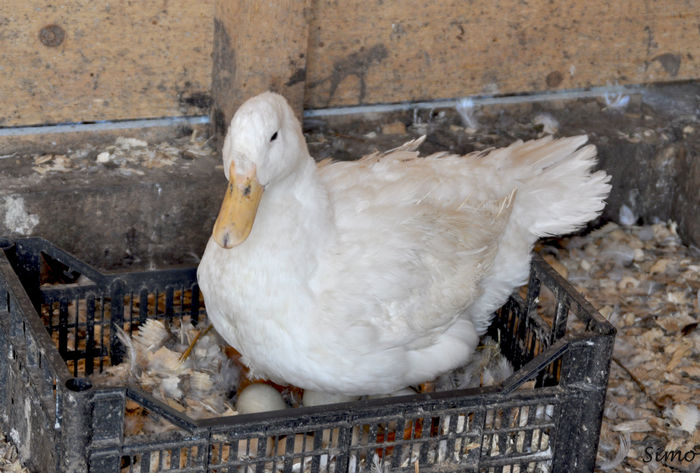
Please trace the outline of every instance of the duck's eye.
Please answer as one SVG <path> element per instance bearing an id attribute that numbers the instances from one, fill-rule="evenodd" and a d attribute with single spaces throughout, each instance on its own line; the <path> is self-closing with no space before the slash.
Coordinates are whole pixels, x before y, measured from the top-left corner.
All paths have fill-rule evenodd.
<path id="1" fill-rule="evenodd" d="M 278 135 L 278 134 L 277 130 L 271 137 L 270 140 L 271 142 L 277 139 Z"/>

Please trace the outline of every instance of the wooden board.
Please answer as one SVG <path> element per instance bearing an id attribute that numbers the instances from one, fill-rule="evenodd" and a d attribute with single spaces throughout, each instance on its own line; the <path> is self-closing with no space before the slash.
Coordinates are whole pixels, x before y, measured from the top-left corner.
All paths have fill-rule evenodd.
<path id="1" fill-rule="evenodd" d="M 307 108 L 407 101 L 578 88 L 616 83 L 631 84 L 700 78 L 700 0 L 681 0 L 620 2 L 616 0 L 530 0 L 526 2 L 515 0 L 446 0 L 438 2 L 423 0 L 384 1 L 380 0 L 313 0 L 309 39 L 305 104 Z"/>
<path id="2" fill-rule="evenodd" d="M 210 94 L 213 0 L 146 0 L 142 1 L 72 0 L 62 2 L 11 0 L 3 0 L 0 4 L 0 95 L 3 105 L 0 115 L 0 126 L 7 126 L 206 114 L 211 102 Z"/>
<path id="3" fill-rule="evenodd" d="M 212 92 L 214 99 L 212 118 L 215 135 L 219 138 L 225 134 L 234 112 L 245 99 L 267 90 L 273 90 L 283 94 L 301 115 L 306 73 L 306 54 L 308 31 L 308 6 L 311 0 L 281 0 L 273 2 L 262 2 L 258 0 L 217 0 L 214 21 L 214 64 L 212 80 Z"/>
<path id="4" fill-rule="evenodd" d="M 700 78 L 700 0 L 620 2 L 615 0 L 528 0 L 445 0 L 437 3 L 427 0 L 313 0 L 266 2 L 250 0 L 139 0 L 68 0 L 64 2 L 5 0 L 0 5 L 0 127 L 203 114 L 208 112 L 215 94 L 214 122 L 224 126 L 241 100 L 270 87 L 289 96 L 296 109 L 324 107 L 568 89 L 617 83 L 628 84 Z"/>

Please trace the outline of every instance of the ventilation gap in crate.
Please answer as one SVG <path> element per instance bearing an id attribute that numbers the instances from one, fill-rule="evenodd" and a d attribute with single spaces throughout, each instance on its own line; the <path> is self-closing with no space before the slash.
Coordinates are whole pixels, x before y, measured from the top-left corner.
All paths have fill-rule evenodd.
<path id="1" fill-rule="evenodd" d="M 483 442 L 482 456 L 503 458 L 520 457 L 533 452 L 527 441 L 531 436 L 530 432 L 535 430 L 539 432 L 542 428 L 552 426 L 551 422 L 538 422 L 546 417 L 546 412 L 552 412 L 551 405 L 549 410 L 543 406 L 522 406 L 516 407 L 491 409 L 487 411 Z"/>
<path id="2" fill-rule="evenodd" d="M 213 434 L 210 446 L 210 459 L 209 466 L 211 471 L 244 471 L 248 468 L 255 472 L 259 467 L 264 471 L 269 471 L 275 461 L 274 453 L 277 442 L 275 437 L 253 436 L 246 438 L 229 438 L 225 435 Z"/>
<path id="3" fill-rule="evenodd" d="M 41 310 L 43 319 L 52 340 L 73 376 L 85 376 L 100 370 L 106 353 L 104 346 L 104 330 L 105 304 L 103 298 L 98 297 L 91 293 L 86 293 L 79 297 L 59 296 L 57 300 L 52 300 L 42 305 Z"/>
<path id="4" fill-rule="evenodd" d="M 435 462 L 440 465 L 459 464 L 468 465 L 476 465 L 480 448 L 481 432 L 480 426 L 476 425 L 479 415 L 475 412 L 462 413 L 460 412 L 451 412 L 440 417 L 440 427 L 437 437 L 438 438 L 436 455 L 433 455 Z"/>
<path id="5" fill-rule="evenodd" d="M 69 266 L 44 252 L 40 252 L 40 286 L 54 286 L 59 285 L 67 287 L 83 286 L 88 285 L 94 285 L 94 281 L 81 273 L 73 269 Z"/>
<path id="6" fill-rule="evenodd" d="M 338 450 L 339 429 L 322 429 L 311 432 L 283 435 L 271 439 L 273 466 L 283 471 L 312 471 L 327 472 L 335 470 L 336 454 Z"/>
<path id="7" fill-rule="evenodd" d="M 143 435 L 158 434 L 174 431 L 183 431 L 180 427 L 167 419 L 177 417 L 182 408 L 175 403 L 168 402 L 168 399 L 154 400 L 149 396 L 138 401 L 127 397 L 125 405 L 123 431 L 125 436 L 131 437 Z M 159 403 L 166 406 L 165 410 Z"/>
<path id="8" fill-rule="evenodd" d="M 360 466 L 375 468 L 379 465 L 392 471 L 398 468 L 409 468 L 416 463 L 425 466 L 436 464 L 477 464 L 481 435 L 480 426 L 475 412 L 453 412 L 427 417 L 408 417 L 383 424 L 378 424 L 374 429 L 372 424 L 360 426 L 361 430 L 356 428 L 354 446 L 365 445 L 372 448 L 356 448 L 356 460 Z M 376 442 L 372 442 L 376 430 Z"/>
<path id="9" fill-rule="evenodd" d="M 123 296 L 124 310 L 125 332 L 130 333 L 149 319 L 156 319 L 172 321 L 179 319 L 191 320 L 195 325 L 203 314 L 203 299 L 200 292 L 196 287 L 179 287 L 168 287 L 163 290 L 142 288 L 138 291 L 128 293 Z"/>
<path id="10" fill-rule="evenodd" d="M 423 418 L 395 418 L 384 422 L 359 424 L 353 428 L 349 462 L 349 471 L 367 471 L 380 465 L 394 468 L 401 464 L 400 459 L 404 454 L 409 455 L 410 445 L 414 439 L 421 436 Z"/>
<path id="11" fill-rule="evenodd" d="M 121 472 L 148 473 L 154 473 L 164 471 L 199 471 L 197 467 L 201 465 L 202 461 L 200 447 L 196 446 L 154 450 L 151 449 L 144 451 L 121 456 Z"/>

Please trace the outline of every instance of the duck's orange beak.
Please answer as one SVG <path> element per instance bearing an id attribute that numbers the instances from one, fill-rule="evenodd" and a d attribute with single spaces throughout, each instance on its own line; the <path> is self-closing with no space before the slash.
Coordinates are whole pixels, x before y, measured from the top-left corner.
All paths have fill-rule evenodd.
<path id="1" fill-rule="evenodd" d="M 244 242 L 252 229 L 260 200 L 264 189 L 257 179 L 255 166 L 246 176 L 236 176 L 233 161 L 230 167 L 230 180 L 213 231 L 213 239 L 223 248 L 229 249 Z"/>

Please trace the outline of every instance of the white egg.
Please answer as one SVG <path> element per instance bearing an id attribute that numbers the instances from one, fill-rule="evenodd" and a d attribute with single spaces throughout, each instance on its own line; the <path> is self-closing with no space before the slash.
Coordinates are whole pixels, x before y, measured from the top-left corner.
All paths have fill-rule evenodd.
<path id="1" fill-rule="evenodd" d="M 303 406 L 315 406 L 327 404 L 339 403 L 353 401 L 359 398 L 356 396 L 351 396 L 340 394 L 333 394 L 310 390 L 306 389 L 304 392 L 302 399 Z"/>
<path id="2" fill-rule="evenodd" d="M 239 414 L 245 414 L 285 409 L 287 407 L 280 393 L 275 388 L 266 384 L 256 383 L 248 386 L 239 393 L 236 404 L 236 408 Z"/>

